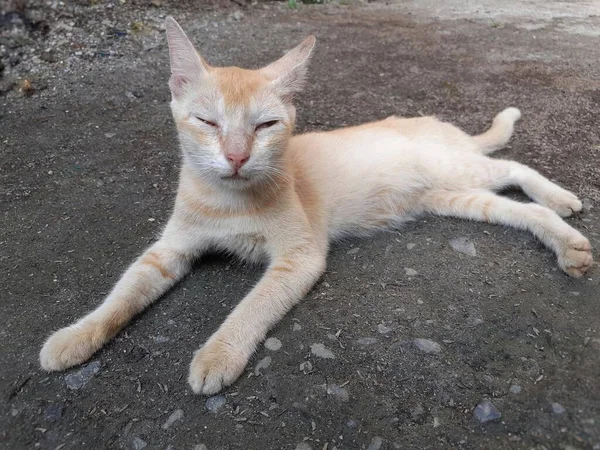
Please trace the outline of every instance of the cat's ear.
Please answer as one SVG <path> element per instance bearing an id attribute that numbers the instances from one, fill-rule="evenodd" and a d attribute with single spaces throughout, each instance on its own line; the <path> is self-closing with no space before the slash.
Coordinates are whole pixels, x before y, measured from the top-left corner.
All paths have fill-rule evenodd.
<path id="1" fill-rule="evenodd" d="M 209 66 L 197 52 L 186 34 L 173 17 L 168 16 L 165 21 L 166 33 L 168 42 L 170 58 L 171 74 L 169 85 L 174 98 L 179 98 L 190 83 L 201 80 L 207 73 Z"/>
<path id="2" fill-rule="evenodd" d="M 291 100 L 294 94 L 302 90 L 306 76 L 309 60 L 316 41 L 315 37 L 311 35 L 296 47 L 288 52 L 280 59 L 261 69 L 272 81 L 272 85 L 279 95 L 287 101 Z"/>

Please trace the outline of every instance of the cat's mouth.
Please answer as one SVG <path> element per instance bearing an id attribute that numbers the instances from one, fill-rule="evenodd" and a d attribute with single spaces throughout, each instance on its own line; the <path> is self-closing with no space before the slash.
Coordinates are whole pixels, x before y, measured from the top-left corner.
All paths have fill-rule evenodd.
<path id="1" fill-rule="evenodd" d="M 247 180 L 249 179 L 243 176 L 238 173 L 236 173 L 234 174 L 220 177 L 222 178 L 220 179 L 227 180 Z"/>

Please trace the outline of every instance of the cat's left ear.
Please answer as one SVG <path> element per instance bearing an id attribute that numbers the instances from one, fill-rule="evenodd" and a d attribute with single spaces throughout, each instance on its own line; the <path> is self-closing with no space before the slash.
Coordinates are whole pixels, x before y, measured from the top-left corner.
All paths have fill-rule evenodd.
<path id="1" fill-rule="evenodd" d="M 284 100 L 289 101 L 292 99 L 293 95 L 302 90 L 306 76 L 309 60 L 316 41 L 315 37 L 311 35 L 296 47 L 288 52 L 280 59 L 261 69 L 270 79 L 273 87 Z"/>
<path id="2" fill-rule="evenodd" d="M 182 95 L 189 84 L 195 81 L 200 81 L 207 73 L 209 66 L 197 52 L 186 34 L 173 17 L 168 16 L 165 21 L 166 33 L 168 41 L 170 58 L 171 72 L 171 76 L 169 83 L 173 97 L 178 99 Z"/>

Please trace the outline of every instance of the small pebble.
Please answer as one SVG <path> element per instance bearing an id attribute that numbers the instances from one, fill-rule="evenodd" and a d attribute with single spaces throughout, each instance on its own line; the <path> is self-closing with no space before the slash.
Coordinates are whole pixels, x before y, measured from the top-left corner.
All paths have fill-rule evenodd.
<path id="1" fill-rule="evenodd" d="M 265 348 L 272 351 L 278 351 L 282 346 L 282 344 L 280 340 L 274 337 L 271 337 L 266 340 L 264 344 Z"/>
<path id="2" fill-rule="evenodd" d="M 300 324 L 296 323 L 294 323 L 292 329 L 293 332 L 296 332 L 301 330 L 302 328 Z"/>
<path id="3" fill-rule="evenodd" d="M 148 444 L 138 436 L 134 436 L 131 441 L 131 447 L 130 445 L 131 450 L 141 450 L 145 448 Z"/>
<path id="4" fill-rule="evenodd" d="M 349 394 L 347 390 L 346 389 L 335 384 L 329 384 L 327 387 L 327 394 L 333 396 L 339 400 L 343 402 L 345 402 L 349 401 Z"/>
<path id="5" fill-rule="evenodd" d="M 416 248 L 416 244 L 412 243 L 408 243 L 406 246 L 406 247 L 408 250 L 412 250 L 415 246 Z"/>
<path id="6" fill-rule="evenodd" d="M 470 256 L 476 256 L 476 250 L 474 245 L 468 238 L 464 237 L 461 237 L 453 239 L 449 242 L 451 247 L 456 251 Z"/>
<path id="7" fill-rule="evenodd" d="M 357 343 L 358 344 L 362 346 L 367 346 L 372 345 L 377 343 L 379 341 L 375 338 L 369 337 L 365 337 L 361 338 L 356 341 Z"/>
<path id="8" fill-rule="evenodd" d="M 432 354 L 437 354 L 441 352 L 441 346 L 436 342 L 430 340 L 424 339 L 415 339 L 413 342 L 416 347 L 420 350 L 425 353 Z"/>
<path id="9" fill-rule="evenodd" d="M 184 417 L 184 413 L 183 410 L 179 409 L 173 412 L 168 418 L 162 426 L 162 429 L 167 429 L 171 427 L 174 423 L 180 420 Z"/>
<path id="10" fill-rule="evenodd" d="M 117 135 L 115 134 L 117 133 L 111 132 L 107 133 L 105 133 L 105 137 L 110 139 L 111 138 L 112 138 Z"/>
<path id="11" fill-rule="evenodd" d="M 52 404 L 47 407 L 44 412 L 44 419 L 49 422 L 56 422 L 61 418 L 63 413 L 64 405 L 59 403 L 55 404 Z"/>
<path id="12" fill-rule="evenodd" d="M 353 419 L 349 419 L 346 423 L 346 427 L 350 428 L 351 429 L 355 429 L 359 426 L 358 425 L 357 421 Z"/>
<path id="13" fill-rule="evenodd" d="M 199 444 L 195 445 L 193 450 L 208 450 L 207 446 L 204 444 Z"/>
<path id="14" fill-rule="evenodd" d="M 311 346 L 311 353 L 315 356 L 326 359 L 333 359 L 336 357 L 335 356 L 332 351 L 326 348 L 323 344 L 319 343 L 313 343 Z"/>
<path id="15" fill-rule="evenodd" d="M 159 344 L 169 342 L 169 339 L 170 338 L 159 335 L 157 336 L 155 336 L 151 339 L 153 339 L 154 343 Z"/>
<path id="16" fill-rule="evenodd" d="M 405 274 L 408 276 L 415 276 L 419 273 L 417 271 L 411 268 L 405 268 Z"/>
<path id="17" fill-rule="evenodd" d="M 512 385 L 509 390 L 510 393 L 514 394 L 518 394 L 522 391 L 522 387 L 518 385 Z"/>
<path id="18" fill-rule="evenodd" d="M 231 14 L 230 17 L 234 20 L 239 21 L 243 19 L 244 18 L 244 14 L 241 11 L 237 10 Z"/>
<path id="19" fill-rule="evenodd" d="M 221 395 L 217 395 L 212 397 L 211 397 L 206 400 L 205 405 L 207 409 L 210 413 L 216 414 L 227 402 L 227 400 L 225 396 Z"/>
<path id="20" fill-rule="evenodd" d="M 360 249 L 360 247 L 357 247 L 353 248 L 347 251 L 348 256 L 349 255 L 357 254 Z"/>
<path id="21" fill-rule="evenodd" d="M 474 412 L 474 416 L 482 423 L 484 423 L 498 419 L 501 417 L 501 413 L 497 409 L 492 403 L 486 400 L 482 402 L 475 408 Z"/>
<path id="22" fill-rule="evenodd" d="M 380 450 L 383 444 L 383 440 L 381 437 L 377 436 L 373 438 L 369 444 L 369 445 L 366 450 Z"/>
<path id="23" fill-rule="evenodd" d="M 559 403 L 554 402 L 551 406 L 552 406 L 552 409 L 555 414 L 562 414 L 566 412 L 566 409 Z"/>
<path id="24" fill-rule="evenodd" d="M 77 390 L 85 386 L 91 379 L 95 374 L 99 372 L 101 366 L 100 361 L 96 360 L 88 364 L 76 372 L 69 374 L 65 376 L 65 380 L 66 384 L 69 389 Z"/>
<path id="25" fill-rule="evenodd" d="M 391 332 L 393 330 L 382 323 L 378 325 L 378 332 L 381 334 L 387 334 Z"/>
<path id="26" fill-rule="evenodd" d="M 305 442 L 301 442 L 296 445 L 295 450 L 312 450 L 312 448 L 309 444 Z"/>
<path id="27" fill-rule="evenodd" d="M 254 375 L 257 376 L 262 375 L 261 370 L 265 369 L 269 367 L 273 359 L 269 356 L 267 356 L 265 357 L 259 361 L 255 367 Z"/>
<path id="28" fill-rule="evenodd" d="M 299 369 L 300 367 L 300 371 L 301 371 L 305 374 L 306 374 L 312 371 L 313 367 L 310 361 L 306 361 L 302 363 L 301 362 Z"/>

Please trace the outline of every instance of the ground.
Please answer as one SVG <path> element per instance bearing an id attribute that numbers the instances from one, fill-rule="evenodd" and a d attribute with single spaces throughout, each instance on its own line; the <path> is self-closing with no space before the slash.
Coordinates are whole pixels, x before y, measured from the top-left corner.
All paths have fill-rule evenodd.
<path id="1" fill-rule="evenodd" d="M 327 272 L 312 292 L 270 334 L 268 347 L 261 347 L 238 382 L 210 400 L 193 394 L 186 381 L 190 358 L 258 278 L 262 270 L 217 256 L 202 260 L 189 276 L 93 357 L 91 365 L 61 373 L 46 374 L 38 367 L 38 351 L 48 335 L 96 306 L 132 260 L 157 236 L 170 213 L 177 183 L 179 156 L 169 109 L 167 45 L 161 23 L 166 14 L 174 14 L 212 64 L 257 67 L 276 58 L 311 32 L 318 40 L 308 87 L 298 102 L 299 130 L 326 129 L 392 115 L 436 114 L 474 133 L 483 131 L 497 112 L 508 106 L 518 106 L 524 114 L 509 148 L 497 155 L 528 164 L 585 199 L 585 212 L 567 220 L 600 248 L 600 45 L 600 7 L 591 2 L 506 1 L 448 2 L 441 0 L 309 5 L 278 3 L 198 5 L 156 1 L 146 2 L 48 2 L 24 11 L 36 20 L 26 25 L 19 14 L 1 22 L 3 72 L 0 102 L 1 235 L 0 240 L 0 384 L 1 390 L 0 447 L 8 449 L 333 449 L 600 449 L 600 270 L 596 264 L 585 278 L 572 280 L 558 270 L 554 256 L 528 233 L 491 225 L 424 216 L 395 232 L 333 245 Z M 482 423 L 478 405 L 489 401 L 502 416 Z M 467 254 L 455 250 L 456 239 L 467 246 Z"/>

